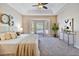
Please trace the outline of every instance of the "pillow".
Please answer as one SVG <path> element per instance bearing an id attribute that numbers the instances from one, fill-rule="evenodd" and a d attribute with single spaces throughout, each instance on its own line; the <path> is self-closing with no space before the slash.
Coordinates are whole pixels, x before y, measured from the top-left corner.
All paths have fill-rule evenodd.
<path id="1" fill-rule="evenodd" d="M 12 40 L 13 38 L 14 40 L 17 36 L 18 35 L 14 32 L 10 32 Z"/>
<path id="2" fill-rule="evenodd" d="M 5 33 L 5 40 L 7 40 L 11 39 L 11 37 L 10 32 L 6 32 L 8 33 Z"/>
<path id="3" fill-rule="evenodd" d="M 17 36 L 20 36 L 21 33 L 20 32 L 16 32 Z"/>
<path id="4" fill-rule="evenodd" d="M 1 34 L 0 37 L 1 40 L 5 40 L 5 34 Z"/>

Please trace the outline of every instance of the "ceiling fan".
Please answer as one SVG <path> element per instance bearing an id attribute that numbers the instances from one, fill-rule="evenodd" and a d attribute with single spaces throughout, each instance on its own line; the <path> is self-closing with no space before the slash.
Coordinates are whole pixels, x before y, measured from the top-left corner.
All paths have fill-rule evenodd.
<path id="1" fill-rule="evenodd" d="M 45 8 L 43 9 L 48 9 L 46 5 L 49 3 L 39 3 L 36 5 L 31 5 L 35 7 L 37 6 L 39 9 Z"/>

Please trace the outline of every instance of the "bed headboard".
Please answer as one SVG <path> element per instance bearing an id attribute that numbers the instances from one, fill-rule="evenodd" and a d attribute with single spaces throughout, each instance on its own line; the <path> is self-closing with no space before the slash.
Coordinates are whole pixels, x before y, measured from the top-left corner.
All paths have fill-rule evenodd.
<path id="1" fill-rule="evenodd" d="M 2 24 L 4 25 L 0 25 L 0 33 L 3 33 L 12 31 L 17 32 L 18 30 L 19 29 L 15 26 L 12 27 L 12 30 L 10 30 L 10 26 L 6 25 L 8 24 Z"/>
<path id="2" fill-rule="evenodd" d="M 8 25 L 6 24 L 2 25 L 0 25 L 0 33 L 10 32 L 9 31 L 10 29 Z"/>

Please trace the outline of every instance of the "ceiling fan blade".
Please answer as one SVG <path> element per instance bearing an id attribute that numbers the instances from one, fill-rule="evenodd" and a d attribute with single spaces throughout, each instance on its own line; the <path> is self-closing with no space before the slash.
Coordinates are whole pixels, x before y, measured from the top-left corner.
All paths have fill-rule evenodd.
<path id="1" fill-rule="evenodd" d="M 44 9 L 49 9 L 45 6 L 43 6 Z"/>
<path id="2" fill-rule="evenodd" d="M 41 3 L 38 3 L 38 5 L 41 5 Z"/>
<path id="3" fill-rule="evenodd" d="M 31 5 L 34 6 L 39 6 L 37 5 Z"/>
<path id="4" fill-rule="evenodd" d="M 49 4 L 47 3 L 40 3 L 43 5 Z"/>

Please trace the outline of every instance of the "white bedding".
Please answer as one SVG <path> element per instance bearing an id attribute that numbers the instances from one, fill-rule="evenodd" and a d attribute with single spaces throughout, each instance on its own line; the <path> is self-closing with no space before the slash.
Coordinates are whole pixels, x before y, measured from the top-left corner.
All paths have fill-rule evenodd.
<path id="1" fill-rule="evenodd" d="M 22 34 L 15 39 L 6 40 L 2 40 L 1 39 L 0 44 L 17 44 L 21 42 L 23 40 L 28 40 L 29 37 L 31 37 L 31 34 Z M 34 34 L 32 37 L 33 38 L 35 38 Z"/>

